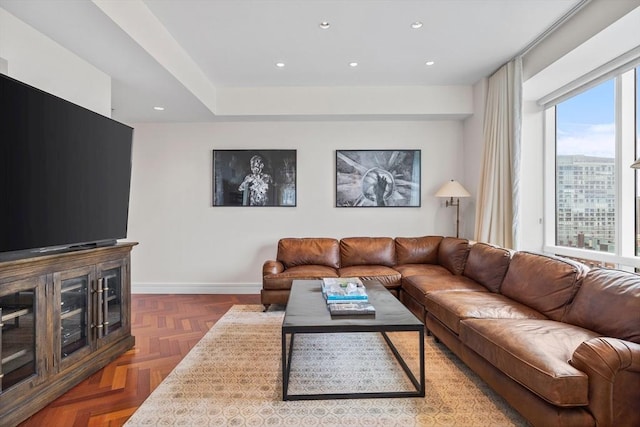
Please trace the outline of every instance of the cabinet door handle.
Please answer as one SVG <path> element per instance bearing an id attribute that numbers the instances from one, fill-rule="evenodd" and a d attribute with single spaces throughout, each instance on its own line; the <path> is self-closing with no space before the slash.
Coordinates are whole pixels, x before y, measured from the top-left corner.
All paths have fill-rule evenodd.
<path id="1" fill-rule="evenodd" d="M 108 278 L 104 278 L 102 283 L 103 287 L 103 316 L 102 320 L 104 328 L 103 331 L 103 337 L 109 333 L 108 328 L 109 323 L 108 320 L 108 308 L 109 300 L 108 296 L 109 284 Z"/>
<path id="2" fill-rule="evenodd" d="M 96 319 L 97 337 L 101 339 L 104 335 L 103 324 L 103 308 L 102 310 L 103 304 L 104 296 L 103 292 L 104 280 L 103 278 L 98 278 L 97 283 L 97 292 L 98 294 L 96 299 L 95 312 Z"/>
<path id="3" fill-rule="evenodd" d="M 3 340 L 2 335 L 2 326 L 3 328 L 4 324 L 2 321 L 2 307 L 0 307 L 0 379 L 1 380 L 3 376 L 2 363 L 2 344 Z M 2 382 L 0 381 L 0 394 L 2 391 Z"/>

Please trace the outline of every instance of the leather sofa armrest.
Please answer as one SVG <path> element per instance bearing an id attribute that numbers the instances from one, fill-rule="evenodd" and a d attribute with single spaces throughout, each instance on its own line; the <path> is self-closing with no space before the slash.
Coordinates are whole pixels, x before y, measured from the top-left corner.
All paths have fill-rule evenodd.
<path id="1" fill-rule="evenodd" d="M 284 266 L 282 262 L 274 260 L 268 260 L 263 263 L 262 273 L 263 277 L 267 275 L 280 273 L 284 271 Z"/>
<path id="2" fill-rule="evenodd" d="M 638 408 L 640 397 L 640 344 L 614 338 L 604 337 L 597 337 L 584 342 L 575 350 L 570 361 L 571 365 L 588 375 L 589 379 L 589 409 L 595 418 L 597 426 L 632 425 L 640 425 L 640 412 Z"/>

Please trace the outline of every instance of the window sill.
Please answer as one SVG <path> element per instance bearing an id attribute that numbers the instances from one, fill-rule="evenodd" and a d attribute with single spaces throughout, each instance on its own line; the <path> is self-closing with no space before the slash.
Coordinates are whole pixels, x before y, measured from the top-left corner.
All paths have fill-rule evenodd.
<path id="1" fill-rule="evenodd" d="M 574 248 L 551 245 L 544 245 L 544 252 L 546 253 L 569 257 L 586 259 L 616 265 L 618 269 L 630 271 L 634 271 L 634 268 L 640 268 L 640 257 L 632 256 L 632 257 L 616 255 L 611 253 Z"/>

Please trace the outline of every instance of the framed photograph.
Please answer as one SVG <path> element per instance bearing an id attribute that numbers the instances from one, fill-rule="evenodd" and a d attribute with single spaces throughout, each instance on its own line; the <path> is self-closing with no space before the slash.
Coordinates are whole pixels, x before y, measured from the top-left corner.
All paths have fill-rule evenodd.
<path id="1" fill-rule="evenodd" d="M 421 181 L 421 150 L 336 150 L 336 207 L 420 207 L 421 203 L 420 185 Z"/>
<path id="2" fill-rule="evenodd" d="M 296 206 L 296 150 L 213 150 L 213 206 L 261 206 L 292 207 Z"/>

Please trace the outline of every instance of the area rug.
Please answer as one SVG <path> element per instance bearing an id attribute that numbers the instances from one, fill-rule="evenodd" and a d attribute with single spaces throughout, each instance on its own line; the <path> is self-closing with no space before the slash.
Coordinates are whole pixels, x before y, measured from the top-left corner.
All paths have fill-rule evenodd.
<path id="1" fill-rule="evenodd" d="M 443 346 L 435 343 L 432 337 L 425 337 L 426 398 L 358 399 L 282 401 L 281 350 L 281 326 L 284 314 L 281 310 L 263 313 L 260 305 L 235 305 L 227 312 L 151 394 L 125 425 L 129 427 L 146 426 L 463 426 L 527 426 L 526 421 Z M 411 389 L 412 385 L 398 367 L 395 359 L 377 333 L 350 333 L 346 334 L 296 334 L 289 392 L 302 394 L 336 392 L 355 392 Z M 418 357 L 417 337 L 415 333 L 393 333 L 392 339 L 410 367 L 417 371 Z"/>

